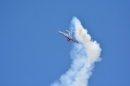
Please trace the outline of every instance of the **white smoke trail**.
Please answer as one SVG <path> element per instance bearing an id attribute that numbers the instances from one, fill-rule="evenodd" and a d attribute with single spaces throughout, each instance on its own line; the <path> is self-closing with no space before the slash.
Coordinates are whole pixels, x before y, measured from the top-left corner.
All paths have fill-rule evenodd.
<path id="1" fill-rule="evenodd" d="M 92 71 L 94 63 L 101 60 L 99 57 L 100 55 L 101 49 L 99 45 L 96 41 L 91 41 L 91 37 L 87 32 L 87 30 L 83 28 L 79 20 L 75 17 L 72 20 L 72 24 L 74 24 L 75 31 L 74 29 L 72 30 L 74 30 L 76 39 L 82 43 L 78 44 L 74 44 L 73 48 L 70 54 L 71 54 L 71 57 L 73 60 L 71 67 L 66 73 L 67 74 L 62 75 L 59 81 L 56 82 L 51 85 L 52 86 L 88 86 L 88 80 L 91 74 L 92 74 L 91 70 Z"/>

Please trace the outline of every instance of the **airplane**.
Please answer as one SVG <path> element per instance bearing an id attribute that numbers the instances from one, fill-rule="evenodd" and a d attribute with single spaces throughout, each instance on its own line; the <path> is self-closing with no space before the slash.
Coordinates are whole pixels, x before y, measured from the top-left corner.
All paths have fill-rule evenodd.
<path id="1" fill-rule="evenodd" d="M 67 36 L 67 41 L 70 42 L 70 40 L 75 41 L 73 42 L 80 43 L 69 34 L 71 34 L 69 30 L 65 30 L 69 33 L 67 34 L 63 32 L 59 31 L 59 33 L 65 36 L 66 38 Z"/>

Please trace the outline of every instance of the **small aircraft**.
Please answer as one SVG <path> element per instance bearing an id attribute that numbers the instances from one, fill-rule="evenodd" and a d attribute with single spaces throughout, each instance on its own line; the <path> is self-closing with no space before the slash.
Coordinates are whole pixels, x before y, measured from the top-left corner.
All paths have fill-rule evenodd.
<path id="1" fill-rule="evenodd" d="M 65 36 L 66 38 L 67 36 L 67 41 L 70 42 L 70 40 L 75 41 L 73 42 L 80 43 L 69 34 L 71 34 L 69 30 L 65 30 L 69 33 L 67 34 L 63 32 L 59 31 L 59 33 Z"/>

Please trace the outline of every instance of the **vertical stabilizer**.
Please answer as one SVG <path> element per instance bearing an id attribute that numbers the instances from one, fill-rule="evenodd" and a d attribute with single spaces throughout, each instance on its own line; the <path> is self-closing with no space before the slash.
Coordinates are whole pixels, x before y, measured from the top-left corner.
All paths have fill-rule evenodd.
<path id="1" fill-rule="evenodd" d="M 67 31 L 69 35 L 71 34 L 69 30 L 65 30 Z"/>

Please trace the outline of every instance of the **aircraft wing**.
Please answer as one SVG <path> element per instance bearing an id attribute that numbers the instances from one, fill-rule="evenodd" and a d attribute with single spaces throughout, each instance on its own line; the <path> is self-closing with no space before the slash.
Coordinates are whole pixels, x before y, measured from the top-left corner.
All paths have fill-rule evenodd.
<path id="1" fill-rule="evenodd" d="M 60 31 L 58 32 L 68 38 L 68 35 L 65 33 Z"/>

